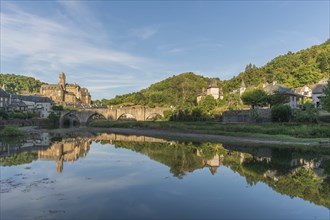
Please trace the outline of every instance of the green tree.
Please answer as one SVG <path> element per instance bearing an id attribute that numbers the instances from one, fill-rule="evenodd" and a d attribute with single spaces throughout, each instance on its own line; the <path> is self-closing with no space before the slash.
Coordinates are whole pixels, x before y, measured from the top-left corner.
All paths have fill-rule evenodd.
<path id="1" fill-rule="evenodd" d="M 59 118 L 60 118 L 57 114 L 53 113 L 52 113 L 50 114 L 49 114 L 48 118 L 51 123 L 52 127 L 57 128 L 59 125 Z"/>
<path id="2" fill-rule="evenodd" d="M 261 89 L 250 89 L 252 90 L 247 90 L 242 94 L 241 98 L 244 104 L 247 105 L 251 105 L 252 108 L 256 107 L 254 106 L 259 106 L 261 107 L 266 105 L 267 103 L 267 95 L 265 91 Z"/>

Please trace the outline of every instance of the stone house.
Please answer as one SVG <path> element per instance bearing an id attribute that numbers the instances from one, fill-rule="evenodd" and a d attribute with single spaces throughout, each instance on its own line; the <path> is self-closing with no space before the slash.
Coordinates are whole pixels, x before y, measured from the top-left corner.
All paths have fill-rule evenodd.
<path id="1" fill-rule="evenodd" d="M 293 92 L 292 90 L 281 84 L 278 84 L 275 80 L 273 83 L 269 84 L 265 84 L 263 90 L 269 95 L 277 94 L 281 94 L 287 97 L 287 101 L 286 104 L 287 104 L 293 109 L 301 108 L 304 102 L 304 97 L 306 96 Z"/>
<path id="2" fill-rule="evenodd" d="M 28 106 L 21 100 L 20 100 L 16 94 L 10 94 L 10 103 L 7 107 L 7 111 L 21 111 L 25 112 L 28 111 Z"/>
<path id="3" fill-rule="evenodd" d="M 295 90 L 294 88 L 294 92 L 298 94 L 303 95 L 306 97 L 307 97 L 311 98 L 312 96 L 312 90 L 309 86 L 305 85 L 306 86 L 296 88 Z"/>
<path id="4" fill-rule="evenodd" d="M 240 88 L 233 90 L 231 93 L 242 95 L 246 90 L 247 88 L 243 79 L 241 82 L 241 84 Z"/>
<path id="5" fill-rule="evenodd" d="M 52 101 L 50 98 L 46 97 L 37 96 L 27 95 L 17 95 L 17 97 L 20 101 L 24 102 L 27 106 L 27 110 L 33 112 L 38 112 L 40 118 L 47 118 L 52 111 L 51 106 L 52 108 Z"/>
<path id="6" fill-rule="evenodd" d="M 325 87 L 326 87 L 328 83 L 328 80 L 329 79 L 325 78 L 321 80 L 316 84 L 315 84 L 312 90 L 312 103 L 313 103 L 315 107 L 320 108 L 322 107 L 322 100 L 321 100 L 325 95 L 323 91 Z"/>
<path id="7" fill-rule="evenodd" d="M 197 96 L 197 103 L 198 103 L 205 97 L 209 95 L 213 97 L 216 100 L 220 99 L 221 101 L 223 98 L 223 94 L 222 90 L 218 87 L 216 81 L 212 81 L 211 83 L 205 91 L 204 87 L 203 90 L 201 94 Z"/>

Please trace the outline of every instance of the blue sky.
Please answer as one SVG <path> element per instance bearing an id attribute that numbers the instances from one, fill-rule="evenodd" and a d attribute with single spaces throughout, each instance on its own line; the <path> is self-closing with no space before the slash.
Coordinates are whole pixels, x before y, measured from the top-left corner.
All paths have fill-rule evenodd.
<path id="1" fill-rule="evenodd" d="M 289 51 L 297 51 L 326 41 L 330 36 L 329 18 L 330 10 L 330 1 L 123 1 L 1 1 L 1 73 L 11 73 L 32 76 L 49 83 L 58 83 L 58 74 L 62 71 L 66 73 L 68 82 L 75 82 L 89 89 L 93 99 L 110 98 L 122 94 L 137 91 L 170 76 L 191 71 L 205 76 L 229 79 L 244 70 L 245 66 L 250 63 L 260 66 L 264 65 L 273 58 Z"/>

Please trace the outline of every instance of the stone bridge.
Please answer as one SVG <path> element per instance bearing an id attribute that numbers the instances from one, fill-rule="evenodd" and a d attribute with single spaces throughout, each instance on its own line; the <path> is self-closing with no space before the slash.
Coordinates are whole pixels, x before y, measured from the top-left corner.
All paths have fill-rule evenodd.
<path id="1" fill-rule="evenodd" d="M 60 117 L 60 127 L 63 127 L 65 119 L 69 119 L 71 128 L 73 125 L 74 121 L 79 123 L 79 126 L 86 126 L 91 121 L 95 119 L 99 119 L 112 120 L 114 121 L 124 117 L 129 119 L 133 119 L 139 121 L 147 121 L 159 116 L 164 118 L 163 112 L 170 108 L 155 107 L 157 108 L 139 107 L 125 107 L 119 108 L 114 109 L 106 108 L 82 109 L 75 110 L 69 111 L 62 111 Z"/>

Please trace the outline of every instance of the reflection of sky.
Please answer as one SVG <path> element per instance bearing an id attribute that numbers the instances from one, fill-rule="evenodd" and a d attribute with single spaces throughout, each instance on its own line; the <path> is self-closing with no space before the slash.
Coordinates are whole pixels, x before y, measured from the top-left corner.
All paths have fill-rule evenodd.
<path id="1" fill-rule="evenodd" d="M 168 167 L 151 160 L 146 156 L 124 149 L 117 149 L 110 145 L 101 145 L 94 142 L 86 158 L 81 158 L 74 162 L 65 162 L 63 171 L 60 175 L 56 171 L 55 161 L 35 161 L 30 164 L 8 167 L 1 167 L 1 181 L 12 178 L 15 183 L 24 183 L 6 193 L 1 193 L 1 219 L 14 218 L 22 219 L 31 218 L 50 218 L 54 219 L 65 218 L 91 219 L 104 218 L 195 218 L 199 219 L 212 218 L 264 218 L 283 218 L 310 219 L 315 217 L 322 218 L 329 218 L 329 209 L 315 205 L 298 198 L 292 199 L 288 196 L 277 193 L 265 184 L 259 183 L 252 187 L 247 184 L 245 178 L 226 167 L 220 167 L 215 176 L 211 175 L 208 169 L 199 169 L 181 179 L 173 177 Z"/>

